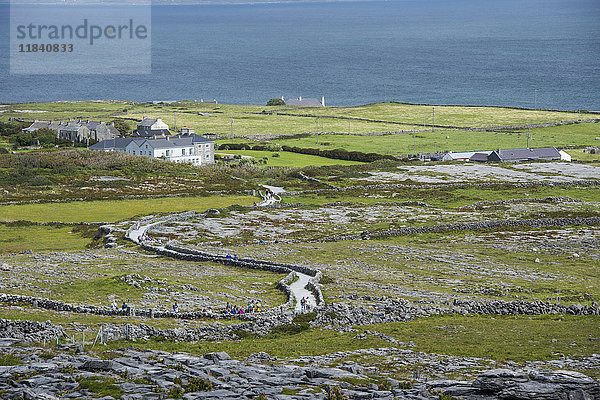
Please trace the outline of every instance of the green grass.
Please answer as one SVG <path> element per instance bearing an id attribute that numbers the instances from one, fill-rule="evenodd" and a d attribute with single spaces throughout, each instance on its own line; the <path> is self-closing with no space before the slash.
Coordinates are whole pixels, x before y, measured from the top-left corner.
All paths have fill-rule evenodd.
<path id="1" fill-rule="evenodd" d="M 273 140 L 282 145 L 313 148 L 328 149 L 342 148 L 351 151 L 370 152 L 393 155 L 440 151 L 466 151 L 520 148 L 527 146 L 526 133 L 478 132 L 452 130 L 452 131 L 418 132 L 414 135 L 408 133 L 404 134 L 379 136 L 329 135 L 320 135 L 318 145 L 315 136 L 285 139 Z M 557 147 L 595 145 L 595 137 L 600 136 L 600 124 L 581 124 L 557 127 L 534 129 L 530 143 L 530 147 L 540 147 L 553 146 Z"/>
<path id="2" fill-rule="evenodd" d="M 267 163 L 263 165 L 271 167 L 294 167 L 317 166 L 342 165 L 353 165 L 364 164 L 359 162 L 343 160 L 332 159 L 324 157 L 281 151 L 263 151 L 241 150 L 224 150 L 217 153 L 230 154 L 237 154 L 249 156 L 259 159 L 267 158 Z M 279 157 L 273 157 L 274 153 L 279 154 Z"/>
<path id="3" fill-rule="evenodd" d="M 0 366 L 9 366 L 20 365 L 24 363 L 22 359 L 18 356 L 8 353 L 3 353 L 1 354 L 0 355 Z"/>
<path id="4" fill-rule="evenodd" d="M 16 221 L 23 220 L 35 222 L 52 222 L 56 221 L 65 222 L 115 222 L 131 218 L 136 216 L 192 210 L 203 211 L 209 208 L 219 208 L 237 204 L 242 205 L 250 205 L 257 200 L 254 196 L 213 196 L 211 197 L 164 197 L 143 199 L 92 201 L 80 201 L 61 203 L 28 204 L 0 206 L 0 220 L 9 221 Z"/>
<path id="5" fill-rule="evenodd" d="M 73 231 L 73 227 L 55 226 L 41 226 L 37 225 L 17 226 L 17 227 L 0 224 L 0 254 L 13 253 L 29 250 L 37 252 L 50 251 L 64 251 L 83 250 L 92 240 Z"/>
<path id="6" fill-rule="evenodd" d="M 371 204 L 380 202 L 401 201 L 421 201 L 436 207 L 451 208 L 466 206 L 482 201 L 490 201 L 525 198 L 539 198 L 557 196 L 566 196 L 585 201 L 596 201 L 600 196 L 600 188 L 595 186 L 583 187 L 551 187 L 545 186 L 526 188 L 519 188 L 509 185 L 485 188 L 469 187 L 447 188 L 426 188 L 422 189 L 408 188 L 401 188 L 381 190 L 370 190 L 369 193 L 373 195 L 381 194 L 383 197 L 364 197 L 364 189 L 359 188 L 355 190 L 351 189 L 339 192 L 304 194 L 296 196 L 284 196 L 283 203 L 301 203 L 309 205 L 319 205 L 336 201 Z M 325 176 L 317 175 L 316 177 L 328 181 Z"/>
<path id="7" fill-rule="evenodd" d="M 600 343 L 588 339 L 596 336 L 600 325 L 600 316 L 576 316 L 564 315 L 542 316 L 468 316 L 448 315 L 422 318 L 406 322 L 359 326 L 357 331 L 373 330 L 387 334 L 402 342 L 412 342 L 417 346 L 412 350 L 449 355 L 467 357 L 484 357 L 500 361 L 524 361 L 557 359 L 559 353 L 569 357 L 589 356 L 600 351 Z M 168 351 L 182 351 L 198 354 L 215 351 L 225 351 L 235 358 L 243 358 L 260 350 L 280 358 L 293 358 L 301 356 L 310 356 L 375 347 L 389 347 L 389 343 L 369 335 L 365 340 L 353 339 L 357 332 L 344 333 L 316 328 L 304 331 L 291 336 L 282 335 L 243 339 L 239 342 L 203 342 L 198 344 L 161 342 L 152 340 L 145 342 L 136 342 L 136 346 Z M 109 345 L 110 349 L 127 346 L 127 342 L 114 342 Z M 455 330 L 440 328 L 449 326 L 459 327 Z"/>
<path id="8" fill-rule="evenodd" d="M 78 381 L 79 385 L 78 389 L 86 389 L 93 393 L 92 397 L 101 397 L 110 396 L 114 398 L 120 398 L 124 393 L 124 391 L 115 385 L 116 381 L 110 378 L 103 378 L 96 376 L 87 376 L 89 377 L 80 378 Z"/>
<path id="9" fill-rule="evenodd" d="M 411 126 L 391 123 L 396 122 L 411 124 L 418 129 L 422 128 L 425 117 L 426 128 L 431 125 L 432 107 L 415 105 L 383 103 L 352 107 L 326 107 L 309 108 L 282 106 L 270 107 L 259 105 L 235 105 L 187 102 L 165 105 L 143 103 L 132 105 L 115 102 L 78 102 L 32 103 L 11 105 L 3 115 L 2 119 L 13 117 L 37 119 L 62 119 L 83 117 L 113 119 L 107 115 L 127 108 L 130 113 L 118 117 L 142 119 L 143 116 L 163 119 L 169 126 L 174 126 L 174 116 L 173 112 L 177 112 L 177 126 L 193 126 L 199 134 L 211 133 L 229 135 L 231 131 L 231 117 L 234 118 L 233 130 L 235 135 L 276 134 L 297 133 L 321 131 L 328 132 L 349 132 L 347 117 L 386 121 L 385 122 L 363 121 L 353 119 L 350 124 L 350 132 L 381 132 L 411 130 Z M 518 110 L 496 107 L 435 106 L 435 125 L 467 126 L 474 127 L 548 122 L 566 120 L 576 120 L 579 116 L 574 113 L 525 110 Z M 44 113 L 31 113 L 11 112 L 11 109 L 48 111 Z M 290 116 L 262 114 L 263 110 L 269 113 L 290 113 L 298 116 Z M 333 116 L 342 118 L 320 118 L 318 124 L 312 115 Z M 582 113 L 580 118 L 596 118 L 599 116 Z M 199 116 L 198 112 L 210 112 L 214 117 Z"/>
<path id="10" fill-rule="evenodd" d="M 571 155 L 573 160 L 576 160 L 584 162 L 600 162 L 600 154 L 592 154 L 584 152 L 583 149 L 568 149 L 567 152 Z M 600 146 L 600 142 L 598 145 Z"/>
<path id="11" fill-rule="evenodd" d="M 573 113 L 531 110 L 519 110 L 497 107 L 435 106 L 435 125 L 441 125 L 467 127 L 479 127 L 539 123 L 566 120 L 578 120 L 578 113 Z M 377 103 L 368 105 L 352 107 L 338 107 L 312 108 L 305 110 L 299 109 L 296 113 L 301 114 L 331 115 L 347 117 L 349 112 L 352 117 L 357 117 L 389 121 L 411 123 L 422 127 L 424 118 L 427 118 L 426 123 L 427 127 L 431 127 L 432 106 L 426 106 L 391 103 Z M 598 115 L 581 113 L 581 119 L 598 118 Z"/>

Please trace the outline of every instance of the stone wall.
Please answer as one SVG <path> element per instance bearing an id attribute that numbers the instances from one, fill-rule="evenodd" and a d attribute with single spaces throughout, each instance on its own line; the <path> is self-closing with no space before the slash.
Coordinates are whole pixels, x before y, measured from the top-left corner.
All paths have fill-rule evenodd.
<path id="1" fill-rule="evenodd" d="M 337 187 L 334 189 L 317 189 L 288 192 L 285 194 L 292 195 L 298 195 L 327 192 L 331 191 L 364 190 L 377 190 L 400 189 L 433 189 L 448 188 L 452 189 L 457 188 L 484 188 L 507 187 L 523 188 L 544 187 L 600 186 L 600 180 L 572 180 L 574 181 L 542 182 L 528 182 L 506 183 L 444 183 L 434 184 L 430 183 L 418 184 L 379 184 L 361 185 L 342 187 Z"/>
<path id="2" fill-rule="evenodd" d="M 58 338 L 67 337 L 62 327 L 54 325 L 48 321 L 46 322 L 42 322 L 19 320 L 15 321 L 3 319 L 0 319 L 0 337 L 6 338 L 19 339 L 26 342 L 39 342 L 55 340 Z"/>
<path id="3" fill-rule="evenodd" d="M 545 218 L 521 220 L 495 220 L 448 224 L 443 224 L 425 227 L 408 227 L 375 232 L 364 231 L 359 235 L 334 235 L 317 240 L 314 242 L 326 242 L 348 240 L 368 240 L 376 238 L 427 233 L 453 232 L 460 231 L 486 230 L 507 227 L 527 227 L 531 228 L 550 227 L 560 227 L 582 225 L 595 225 L 600 224 L 600 217 L 579 218 Z"/>

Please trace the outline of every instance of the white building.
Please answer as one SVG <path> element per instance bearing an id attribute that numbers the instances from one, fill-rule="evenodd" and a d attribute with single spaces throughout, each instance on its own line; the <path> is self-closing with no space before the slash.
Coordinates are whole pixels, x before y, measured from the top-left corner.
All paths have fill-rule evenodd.
<path id="1" fill-rule="evenodd" d="M 134 133 L 135 136 L 145 137 L 160 136 L 162 135 L 165 136 L 170 134 L 168 125 L 161 120 L 160 118 L 156 119 L 146 118 L 144 117 L 142 121 L 137 125 L 137 129 Z"/>
<path id="2" fill-rule="evenodd" d="M 115 139 L 101 142 L 89 147 L 90 150 L 101 151 L 119 151 L 138 156 L 144 156 L 154 158 L 161 158 L 173 162 L 183 162 L 195 165 L 202 165 L 214 163 L 214 141 L 195 134 L 193 135 L 182 135 L 162 137 L 158 138 L 154 137 L 150 138 L 136 137 Z"/>

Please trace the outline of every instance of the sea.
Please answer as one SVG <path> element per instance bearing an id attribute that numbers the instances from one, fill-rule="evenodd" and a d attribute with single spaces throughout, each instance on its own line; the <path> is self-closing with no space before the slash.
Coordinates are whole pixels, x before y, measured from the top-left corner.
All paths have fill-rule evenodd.
<path id="1" fill-rule="evenodd" d="M 579 110 L 600 110 L 600 0 L 392 0 L 388 1 L 312 2 L 253 4 L 153 5 L 151 11 L 151 73 L 139 75 L 133 68 L 125 74 L 11 74 L 9 70 L 9 5 L 0 5 L 0 102 L 114 99 L 145 101 L 201 100 L 237 104 L 264 104 L 271 98 L 324 97 L 327 105 L 350 106 L 386 101 L 438 104 L 491 105 Z"/>

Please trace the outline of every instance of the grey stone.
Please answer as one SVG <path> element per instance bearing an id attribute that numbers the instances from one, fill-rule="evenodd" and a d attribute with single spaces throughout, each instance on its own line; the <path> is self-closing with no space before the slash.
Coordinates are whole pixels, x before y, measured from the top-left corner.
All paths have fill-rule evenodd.
<path id="1" fill-rule="evenodd" d="M 90 371 L 109 371 L 115 369 L 115 363 L 111 360 L 92 359 L 85 362 L 79 369 Z"/>
<path id="2" fill-rule="evenodd" d="M 216 352 L 214 353 L 208 353 L 203 356 L 206 359 L 214 361 L 229 360 L 232 358 L 225 352 Z"/>

